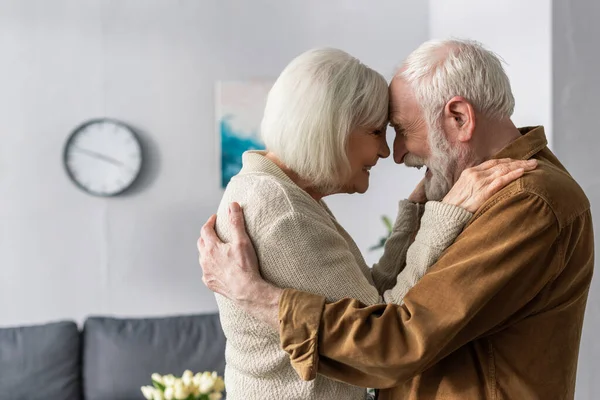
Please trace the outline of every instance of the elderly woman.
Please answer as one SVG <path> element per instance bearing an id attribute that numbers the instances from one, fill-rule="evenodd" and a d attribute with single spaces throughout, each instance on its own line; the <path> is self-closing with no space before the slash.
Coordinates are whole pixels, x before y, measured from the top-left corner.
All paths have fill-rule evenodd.
<path id="1" fill-rule="evenodd" d="M 292 61 L 280 75 L 269 94 L 261 129 L 267 151 L 244 153 L 242 171 L 229 182 L 217 214 L 217 232 L 224 241 L 232 240 L 227 216 L 229 203 L 236 202 L 243 207 L 247 230 L 256 250 L 264 278 L 278 286 L 294 288 L 323 295 L 330 301 L 348 297 L 357 299 L 366 305 L 384 302 L 401 303 L 406 292 L 422 277 L 443 251 L 455 238 L 471 215 L 455 200 L 457 191 L 474 189 L 460 180 L 443 202 L 430 202 L 425 206 L 412 201 L 424 198 L 421 184 L 409 200 L 401 200 L 396 222 L 380 262 L 371 269 L 367 266 L 356 244 L 340 225 L 322 200 L 326 196 L 337 193 L 363 193 L 368 189 L 370 172 L 380 158 L 387 158 L 390 153 L 385 137 L 388 113 L 388 86 L 383 77 L 343 51 L 332 49 L 319 49 L 306 52 Z M 288 356 L 279 346 L 278 333 L 250 316 L 224 297 L 216 295 L 222 324 L 227 339 L 225 380 L 229 399 L 237 400 L 260 399 L 364 399 L 366 390 L 321 377 L 309 382 L 302 381 L 291 367 Z M 502 177 L 502 186 L 522 174 L 521 164 L 508 163 L 513 172 Z M 493 193 L 488 190 L 487 197 L 479 199 L 479 205 Z M 421 228 L 412 244 L 418 229 L 421 220 Z"/>

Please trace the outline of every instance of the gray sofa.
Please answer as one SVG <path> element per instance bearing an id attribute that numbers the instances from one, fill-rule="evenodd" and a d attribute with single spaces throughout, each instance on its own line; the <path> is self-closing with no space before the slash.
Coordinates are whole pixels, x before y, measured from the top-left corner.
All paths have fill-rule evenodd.
<path id="1" fill-rule="evenodd" d="M 217 371 L 222 377 L 225 364 L 224 356 L 225 340 L 217 314 L 159 318 L 131 319 L 100 317 L 91 317 L 86 320 L 81 331 L 73 321 L 56 322 L 43 325 L 0 329 L 0 400 L 124 400 L 143 399 L 139 386 L 150 384 L 150 375 L 154 372 L 162 374 L 172 373 L 180 376 L 187 368 L 194 372 Z"/>

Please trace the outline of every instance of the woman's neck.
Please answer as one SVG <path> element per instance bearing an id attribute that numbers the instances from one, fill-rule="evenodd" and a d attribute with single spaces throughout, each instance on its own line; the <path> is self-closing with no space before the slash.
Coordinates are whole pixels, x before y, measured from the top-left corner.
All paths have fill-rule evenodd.
<path id="1" fill-rule="evenodd" d="M 299 177 L 297 173 L 288 168 L 276 155 L 271 152 L 266 152 L 265 157 L 267 158 L 279 167 L 295 184 L 308 193 L 311 197 L 317 201 L 319 201 L 327 195 L 318 192 L 314 187 L 304 180 Z"/>

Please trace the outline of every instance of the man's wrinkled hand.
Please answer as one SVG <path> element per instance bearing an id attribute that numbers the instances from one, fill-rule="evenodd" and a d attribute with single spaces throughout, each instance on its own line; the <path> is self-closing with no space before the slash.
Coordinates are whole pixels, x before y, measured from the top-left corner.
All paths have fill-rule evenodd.
<path id="1" fill-rule="evenodd" d="M 256 254 L 250 239 L 245 230 L 245 224 L 241 207 L 236 203 L 232 203 L 229 208 L 229 220 L 231 227 L 232 239 L 230 243 L 225 243 L 220 240 L 215 231 L 216 215 L 211 216 L 202 228 L 200 237 L 197 243 L 199 254 L 199 262 L 203 272 L 203 282 L 211 290 L 232 300 L 242 302 L 247 301 L 253 295 L 250 290 L 253 284 L 262 280 L 260 273 Z"/>
<path id="2" fill-rule="evenodd" d="M 197 247 L 199 251 L 199 262 L 203 272 L 203 282 L 211 290 L 228 298 L 254 317 L 277 329 L 278 325 L 278 306 L 283 290 L 274 286 L 263 280 L 260 274 L 257 256 L 251 241 L 245 229 L 245 223 L 240 204 L 232 203 L 229 208 L 229 219 L 232 235 L 231 243 L 224 243 L 218 237 L 215 230 L 216 216 L 211 216 L 202 228 L 201 235 L 197 242 Z"/>
<path id="3" fill-rule="evenodd" d="M 537 160 L 533 159 L 527 160 L 514 160 L 509 158 L 489 160 L 478 165 L 464 170 L 458 180 L 447 195 L 444 198 L 442 202 L 460 207 L 474 214 L 487 200 L 507 185 L 519 178 L 526 172 L 532 171 L 537 168 Z"/>

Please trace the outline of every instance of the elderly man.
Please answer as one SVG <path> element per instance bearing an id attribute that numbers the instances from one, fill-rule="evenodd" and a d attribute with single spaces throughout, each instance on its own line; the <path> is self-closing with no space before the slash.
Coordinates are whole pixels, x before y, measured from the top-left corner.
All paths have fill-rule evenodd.
<path id="1" fill-rule="evenodd" d="M 390 84 L 390 121 L 396 132 L 394 160 L 414 167 L 427 166 L 425 187 L 428 200 L 442 199 L 464 170 L 491 158 L 536 159 L 539 167 L 498 192 L 477 211 L 460 236 L 404 298 L 404 305 L 384 304 L 366 307 L 351 298 L 328 304 L 322 296 L 275 287 L 261 279 L 253 247 L 244 230 L 242 213 L 237 204 L 231 206 L 230 219 L 235 233 L 232 243 L 222 243 L 213 231 L 214 216 L 204 225 L 198 244 L 205 283 L 212 290 L 230 298 L 249 313 L 279 329 L 282 348 L 289 353 L 292 364 L 302 379 L 312 380 L 317 373 L 358 386 L 382 388 L 379 399 L 573 399 L 580 337 L 594 262 L 592 218 L 586 195 L 548 148 L 543 127 L 516 128 L 510 118 L 515 104 L 510 85 L 497 57 L 474 42 L 451 40 L 426 42 L 408 57 Z"/>

